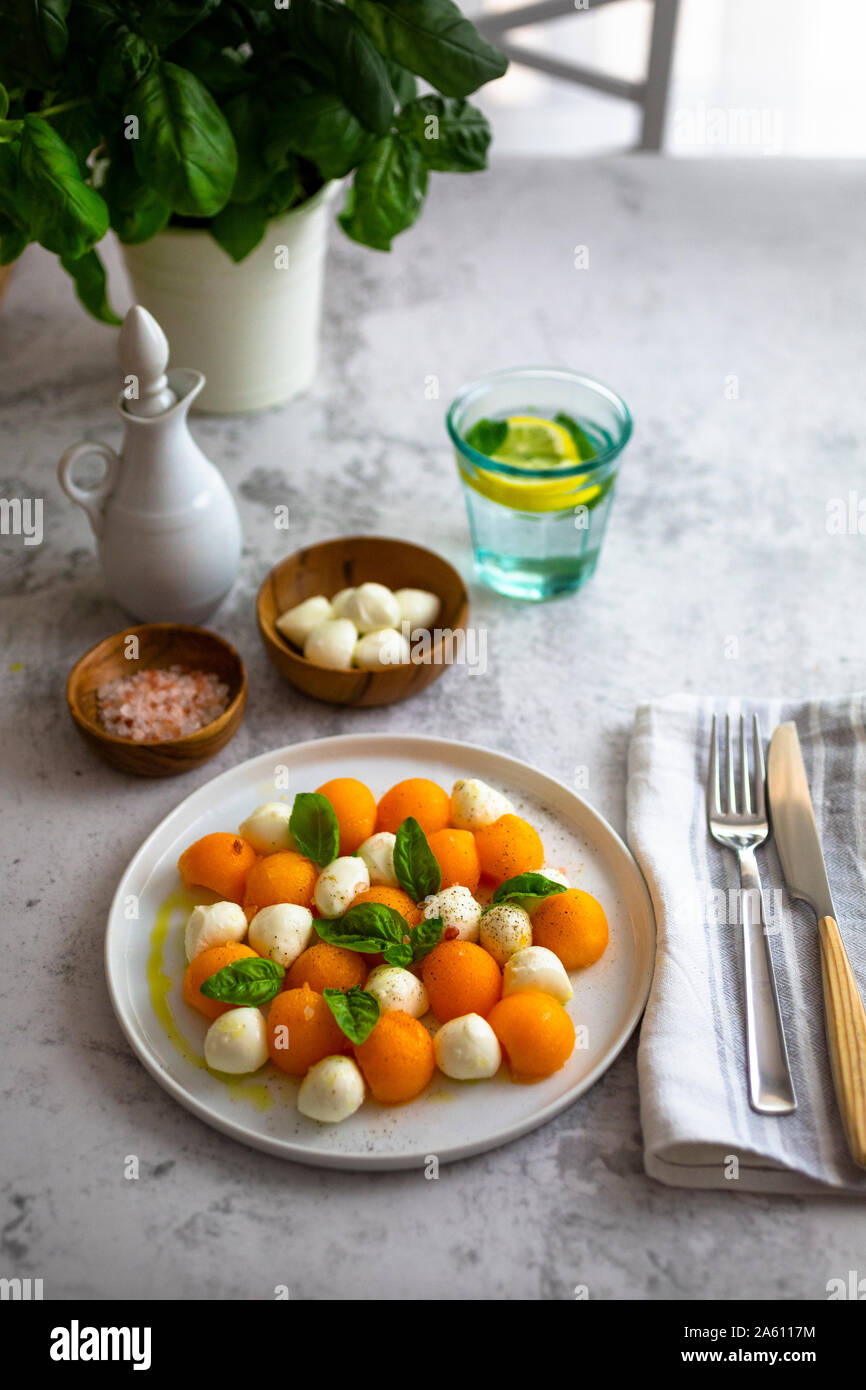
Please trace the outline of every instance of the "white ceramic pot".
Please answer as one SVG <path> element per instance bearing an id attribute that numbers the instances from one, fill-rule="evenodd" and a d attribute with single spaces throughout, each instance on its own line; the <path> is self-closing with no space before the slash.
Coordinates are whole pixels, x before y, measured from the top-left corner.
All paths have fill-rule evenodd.
<path id="1" fill-rule="evenodd" d="M 262 242 L 242 261 L 235 264 L 206 230 L 169 227 L 148 242 L 122 248 L 136 301 L 148 309 L 162 326 L 169 340 L 172 366 L 201 370 L 207 382 L 196 404 L 200 410 L 227 414 L 257 410 L 284 402 L 307 388 L 316 373 L 324 264 L 331 205 L 339 184 L 330 182 L 302 206 L 270 222 Z"/>

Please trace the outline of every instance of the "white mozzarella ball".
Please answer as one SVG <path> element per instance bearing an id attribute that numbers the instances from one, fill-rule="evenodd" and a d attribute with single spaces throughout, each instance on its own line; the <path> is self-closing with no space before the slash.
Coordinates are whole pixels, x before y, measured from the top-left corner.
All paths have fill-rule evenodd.
<path id="1" fill-rule="evenodd" d="M 249 944 L 259 955 L 267 957 L 277 962 L 285 968 L 289 968 L 310 943 L 313 933 L 313 916 L 307 907 L 289 903 L 282 903 L 261 908 L 255 915 L 249 925 Z"/>
<path id="2" fill-rule="evenodd" d="M 396 836 L 390 832 L 377 832 L 362 843 L 359 847 L 357 853 L 367 866 L 371 884 L 398 887 L 398 880 L 394 870 L 393 857 Z"/>
<path id="3" fill-rule="evenodd" d="M 489 1023 L 478 1014 L 472 1013 L 451 1020 L 442 1025 L 434 1036 L 434 1047 L 437 1064 L 446 1075 L 456 1080 L 471 1080 L 486 1079 L 495 1075 L 501 1063 L 501 1049 L 495 1034 Z"/>
<path id="4" fill-rule="evenodd" d="M 411 655 L 410 645 L 406 637 L 393 628 L 385 627 L 368 632 L 360 638 L 355 649 L 354 658 L 355 663 L 359 668 L 371 670 L 401 665 L 409 662 Z"/>
<path id="5" fill-rule="evenodd" d="M 505 963 L 503 975 L 503 996 L 527 989 L 536 989 L 552 996 L 563 1004 L 573 997 L 573 990 L 567 972 L 558 957 L 549 949 L 538 946 L 528 946 L 517 951 Z"/>
<path id="6" fill-rule="evenodd" d="M 257 1071 L 268 1059 L 267 1030 L 265 1020 L 260 1010 L 254 1007 L 240 1007 L 230 1010 L 220 1016 L 210 1025 L 205 1040 L 205 1059 L 210 1069 L 234 1075 Z"/>
<path id="7" fill-rule="evenodd" d="M 374 995 L 378 1000 L 381 1011 L 400 1010 L 418 1019 L 429 1010 L 429 1002 L 427 992 L 423 982 L 409 970 L 402 968 L 382 965 L 377 967 L 370 973 L 364 986 L 365 991 Z"/>
<path id="8" fill-rule="evenodd" d="M 252 847 L 259 854 L 265 855 L 284 850 L 297 850 L 296 842 L 289 829 L 291 807 L 285 802 L 270 802 L 257 807 L 239 828 L 239 833 Z"/>
<path id="9" fill-rule="evenodd" d="M 321 1060 L 309 1068 L 300 1087 L 297 1100 L 297 1109 L 309 1118 L 326 1123 L 339 1123 L 357 1111 L 363 1102 L 365 1090 L 362 1074 L 354 1060 L 344 1055 L 332 1055 Z"/>
<path id="10" fill-rule="evenodd" d="M 211 947 L 242 941 L 246 935 L 247 921 L 243 909 L 233 902 L 223 901 L 214 904 L 196 906 L 189 916 L 185 930 L 185 951 L 188 962 Z"/>
<path id="11" fill-rule="evenodd" d="M 513 904 L 497 904 L 483 913 L 480 922 L 480 943 L 493 957 L 502 967 L 512 955 L 532 944 L 532 930 L 529 915 L 524 909 Z"/>
<path id="12" fill-rule="evenodd" d="M 412 588 L 403 588 L 396 591 L 394 596 L 399 606 L 401 621 L 407 623 L 411 631 L 418 629 L 429 629 L 433 626 L 441 608 L 441 601 L 437 595 L 429 591 Z"/>
<path id="13" fill-rule="evenodd" d="M 347 598 L 343 606 L 344 616 L 353 622 L 361 634 L 380 628 L 399 626 L 401 620 L 399 604 L 391 590 L 382 584 L 371 582 L 360 584 Z"/>
<path id="14" fill-rule="evenodd" d="M 357 895 L 370 887 L 370 875 L 366 864 L 363 859 L 355 855 L 338 857 L 327 866 L 318 877 L 314 891 L 314 902 L 321 915 L 326 918 L 335 918 L 343 915 Z"/>
<path id="15" fill-rule="evenodd" d="M 455 828 L 475 830 L 488 826 L 505 814 L 512 813 L 514 808 L 511 802 L 501 793 L 479 779 L 468 779 L 455 782 L 451 796 L 451 823 Z"/>
<path id="16" fill-rule="evenodd" d="M 280 615 L 275 624 L 278 630 L 296 646 L 303 648 L 310 633 L 318 624 L 333 617 L 332 604 L 324 595 L 317 595 L 307 599 Z"/>
<path id="17" fill-rule="evenodd" d="M 351 667 L 357 638 L 357 631 L 354 623 L 345 618 L 327 619 L 314 627 L 307 637 L 304 646 L 304 657 L 316 665 L 330 669 L 342 669 Z"/>
<path id="18" fill-rule="evenodd" d="M 538 872 L 542 875 L 550 880 L 567 888 L 571 886 L 568 878 L 564 871 L 558 868 L 549 865 L 545 863 Z"/>
<path id="19" fill-rule="evenodd" d="M 565 873 L 560 869 L 544 864 L 538 872 L 548 879 L 567 888 L 571 886 Z M 525 901 L 526 910 L 532 918 L 545 899 L 538 899 Z"/>
<path id="20" fill-rule="evenodd" d="M 457 939 L 473 942 L 478 942 L 482 907 L 466 886 L 456 885 L 427 897 L 424 901 L 422 912 L 425 919 L 441 917 L 443 922 L 443 939 L 450 930 L 452 934 L 450 939 Z M 456 938 L 452 933 L 456 930 Z"/>
<path id="21" fill-rule="evenodd" d="M 332 615 L 336 618 L 340 618 L 348 616 L 345 610 L 350 597 L 356 592 L 354 586 L 341 589 L 331 600 Z"/>

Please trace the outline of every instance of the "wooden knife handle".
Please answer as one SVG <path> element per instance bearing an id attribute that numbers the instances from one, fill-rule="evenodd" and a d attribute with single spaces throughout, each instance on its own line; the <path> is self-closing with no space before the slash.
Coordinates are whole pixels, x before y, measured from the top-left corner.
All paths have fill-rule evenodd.
<path id="1" fill-rule="evenodd" d="M 866 1014 L 836 921 L 829 915 L 819 920 L 819 930 L 826 1026 L 832 1070 L 837 1098 L 850 1150 L 855 1163 L 866 1168 Z"/>

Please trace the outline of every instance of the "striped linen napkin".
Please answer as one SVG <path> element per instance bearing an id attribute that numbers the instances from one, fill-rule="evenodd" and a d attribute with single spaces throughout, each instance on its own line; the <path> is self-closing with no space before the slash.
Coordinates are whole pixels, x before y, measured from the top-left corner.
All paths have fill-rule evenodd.
<path id="1" fill-rule="evenodd" d="M 628 837 L 652 893 L 658 929 L 658 954 L 650 997 L 641 1030 L 638 1063 L 645 1166 L 648 1175 L 673 1186 L 798 1193 L 835 1192 L 866 1196 L 866 1174 L 850 1158 L 836 1104 L 825 1037 L 818 938 L 814 914 L 807 905 L 789 897 L 772 837 L 757 853 L 780 998 L 799 1109 L 787 1117 L 760 1116 L 749 1108 L 746 1077 L 741 935 L 737 916 L 739 879 L 735 855 L 709 839 L 705 816 L 705 784 L 712 714 L 758 714 L 766 742 L 778 723 L 792 719 L 797 726 L 840 928 L 862 994 L 866 989 L 866 694 L 796 703 L 777 700 L 711 700 L 680 694 L 638 708 L 629 754 Z"/>

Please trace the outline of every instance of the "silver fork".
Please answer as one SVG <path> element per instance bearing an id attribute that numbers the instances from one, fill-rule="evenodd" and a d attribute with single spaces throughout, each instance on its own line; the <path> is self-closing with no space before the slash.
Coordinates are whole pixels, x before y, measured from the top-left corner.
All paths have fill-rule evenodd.
<path id="1" fill-rule="evenodd" d="M 751 1107 L 759 1113 L 780 1115 L 794 1111 L 797 1105 L 780 1011 L 755 850 L 767 839 L 769 828 L 766 804 L 764 758 L 758 717 L 753 717 L 753 781 L 750 777 L 744 716 L 740 714 L 741 780 L 738 797 L 730 716 L 726 716 L 726 810 L 722 809 L 717 741 L 717 717 L 713 716 L 707 791 L 707 817 L 710 834 L 719 843 L 737 853 L 741 885 L 740 904 L 743 935 L 749 1099 Z"/>

